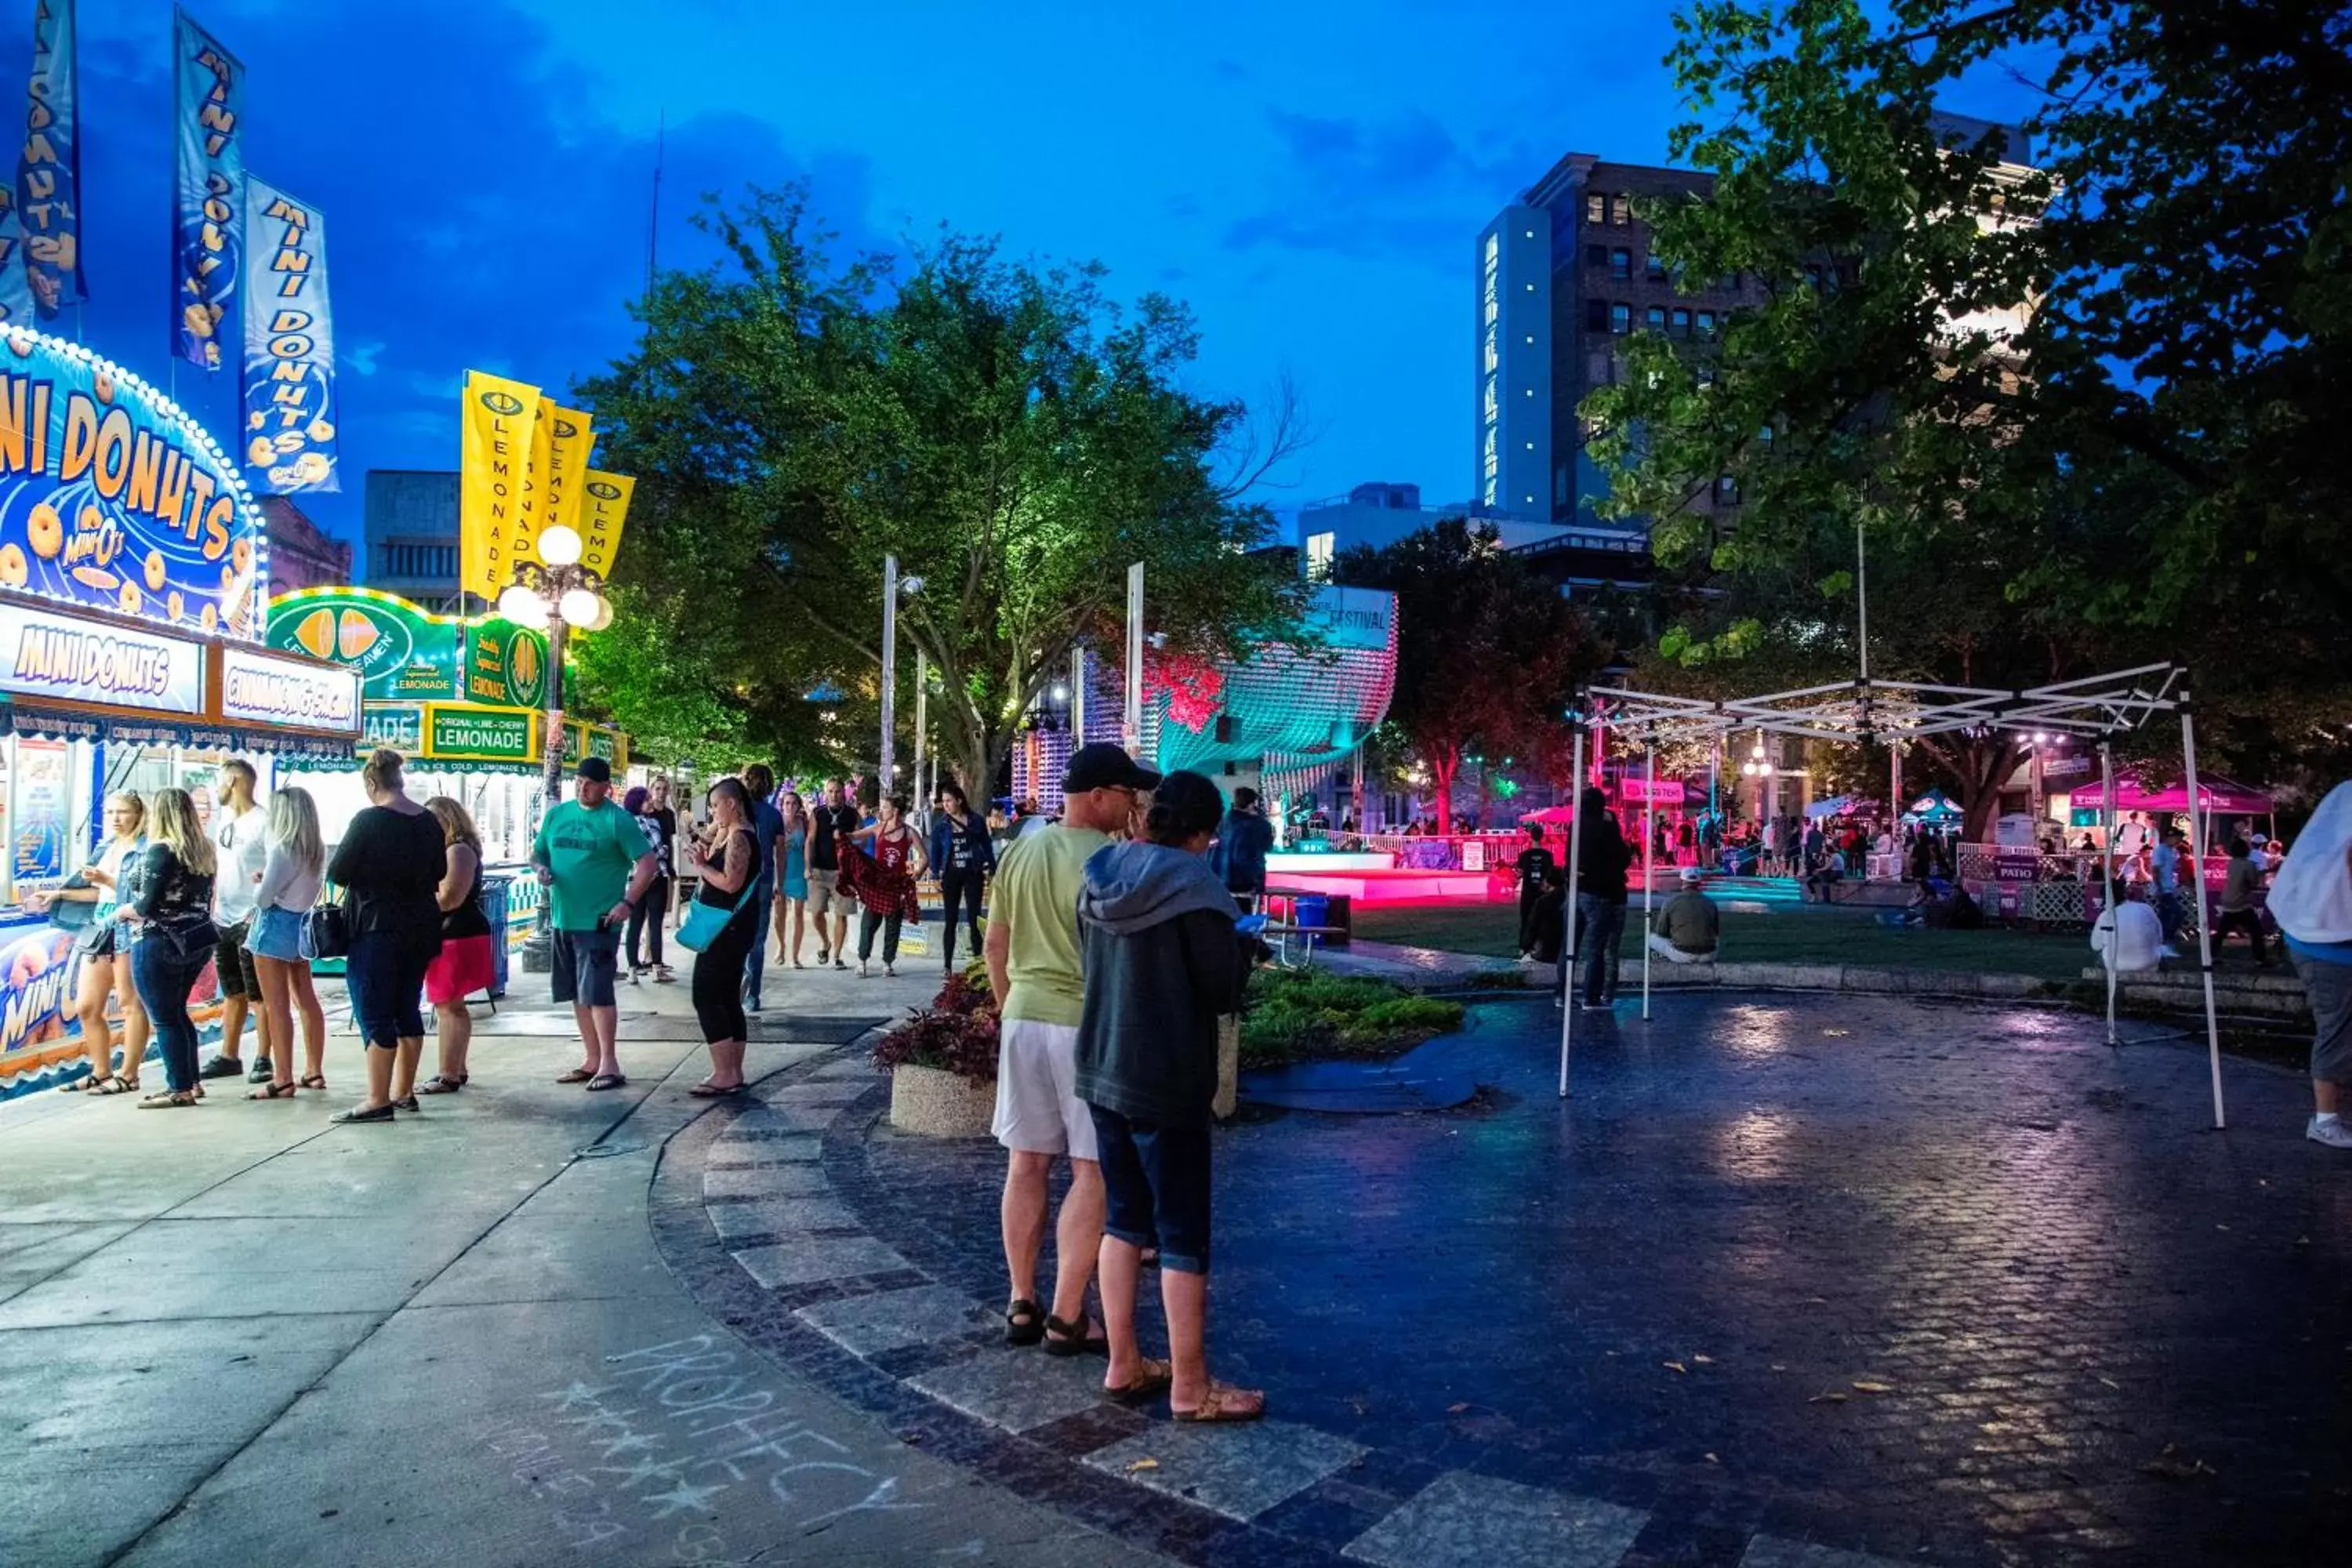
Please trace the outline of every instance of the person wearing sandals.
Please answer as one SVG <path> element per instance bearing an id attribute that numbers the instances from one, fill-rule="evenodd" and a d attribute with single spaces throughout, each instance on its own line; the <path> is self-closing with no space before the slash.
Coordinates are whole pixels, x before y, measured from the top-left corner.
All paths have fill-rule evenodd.
<path id="1" fill-rule="evenodd" d="M 577 764 L 575 800 L 557 803 L 544 816 L 530 855 L 549 895 L 547 916 L 552 934 L 551 996 L 556 1003 L 572 1003 L 583 1052 L 582 1065 L 555 1080 L 599 1092 L 620 1089 L 628 1082 L 618 1063 L 616 984 L 620 940 L 630 915 L 659 873 L 658 859 L 635 820 L 612 799 L 612 769 L 606 759 L 588 755 Z"/>
<path id="2" fill-rule="evenodd" d="M 908 802 L 902 796 L 892 796 L 878 802 L 877 822 L 852 834 L 853 841 L 862 839 L 870 847 L 862 850 L 845 845 L 842 880 L 861 904 L 858 971 L 860 978 L 867 977 L 877 927 L 883 933 L 885 973 L 894 978 L 902 927 L 907 919 L 920 920 L 916 879 L 925 871 L 925 854 L 919 837 L 904 822 Z"/>
<path id="3" fill-rule="evenodd" d="M 657 874 L 628 920 L 625 939 L 631 984 L 638 984 L 646 974 L 657 970 L 666 975 L 668 968 L 663 961 L 663 931 L 669 908 L 671 879 L 668 873 L 675 821 L 673 813 L 655 811 L 652 791 L 646 786 L 634 786 L 624 795 L 623 807 L 635 821 L 657 856 Z"/>
<path id="4" fill-rule="evenodd" d="M 1210 1261 L 1212 1106 L 1218 1081 L 1217 1019 L 1239 1010 L 1248 973 L 1233 895 L 1205 858 L 1225 812 L 1219 790 L 1199 773 L 1169 773 L 1155 790 L 1140 839 L 1098 848 L 1087 862 L 1076 911 L 1084 942 L 1085 1001 L 1076 1047 L 1076 1092 L 1092 1116 L 1107 1204 L 1097 1274 L 1109 1352 L 1105 1389 L 1120 1402 L 1136 1403 L 1166 1390 L 1176 1421 L 1206 1423 L 1257 1420 L 1265 1412 L 1264 1394 L 1213 1382 L 1207 1373 L 1204 1345 L 1206 1280 Z M 1141 1253 L 1157 1244 L 1171 1357 L 1164 1363 L 1140 1356 L 1134 1310 Z"/>
<path id="5" fill-rule="evenodd" d="M 688 1093 L 698 1098 L 715 1098 L 740 1092 L 749 1026 L 741 984 L 748 948 L 764 939 L 764 912 L 757 894 L 759 847 L 751 815 L 754 804 L 740 780 L 722 777 L 709 790 L 710 829 L 706 842 L 716 853 L 698 852 L 698 904 L 732 911 L 719 931 L 697 955 L 691 977 L 691 996 L 711 1058 L 711 1073 Z"/>
<path id="6" fill-rule="evenodd" d="M 810 889 L 808 871 L 808 847 L 813 826 L 803 797 L 796 791 L 786 794 L 781 811 L 784 826 L 777 841 L 778 881 L 773 917 L 780 963 L 788 961 L 793 969 L 806 968 L 800 955 L 805 932 Z"/>
<path id="7" fill-rule="evenodd" d="M 480 834 L 463 805 L 449 796 L 430 797 L 425 805 L 443 833 L 445 864 L 436 900 L 441 913 L 441 946 L 425 973 L 425 997 L 435 1012 L 438 1061 L 436 1076 L 416 1089 L 419 1095 L 457 1092 L 468 1082 L 467 1056 L 471 1034 L 470 994 L 490 990 L 494 978 L 491 927 L 480 907 L 483 856 Z"/>
<path id="8" fill-rule="evenodd" d="M 189 1008 L 190 991 L 212 956 L 219 934 L 212 915 L 216 857 L 198 821 L 191 796 L 182 789 L 157 792 L 146 847 L 129 863 L 115 921 L 129 927 L 133 980 L 163 1052 L 168 1089 L 141 1100 L 142 1110 L 194 1106 L 201 1096 L 197 1034 Z"/>
<path id="9" fill-rule="evenodd" d="M 772 771 L 761 763 L 746 767 L 740 778 L 750 803 L 749 824 L 757 835 L 759 853 L 755 872 L 756 888 L 751 900 L 754 907 L 763 911 L 772 900 L 776 886 L 777 865 L 776 846 L 784 829 L 784 819 L 772 801 L 777 787 Z M 746 954 L 742 984 L 746 1009 L 755 1013 L 762 1010 L 765 956 L 765 941 L 755 939 Z M 765 936 L 763 923 L 759 936 Z"/>
<path id="10" fill-rule="evenodd" d="M 95 905 L 90 920 L 74 938 L 81 960 L 75 1009 L 84 1041 L 89 1042 L 90 1075 L 76 1086 L 80 1091 L 108 1096 L 137 1090 L 151 1033 L 148 1018 L 137 994 L 125 933 L 115 919 L 121 882 L 128 864 L 144 849 L 145 804 L 136 793 L 121 793 L 109 798 L 105 814 L 111 837 L 80 874 L 85 886 L 28 895 L 24 903 L 32 913 L 46 914 L 56 902 L 87 901 Z M 108 1008 L 110 994 L 120 997 L 123 1014 L 123 1063 L 119 1071 L 112 1067 L 112 1040 Z"/>
<path id="11" fill-rule="evenodd" d="M 300 948 L 301 919 L 319 901 L 324 862 L 323 845 L 314 799 L 305 789 L 291 786 L 274 791 L 268 812 L 265 860 L 247 946 L 255 963 L 270 1040 L 277 1043 L 271 1082 L 247 1095 L 254 1100 L 291 1099 L 301 1089 L 324 1090 L 323 1062 L 325 1022 L 309 962 Z M 294 1015 L 299 1014 L 303 1041 L 302 1075 L 296 1079 L 292 1048 Z"/>
<path id="12" fill-rule="evenodd" d="M 367 1100 L 332 1118 L 341 1124 L 391 1122 L 396 1110 L 418 1110 L 414 1088 L 424 1033 L 420 999 L 425 973 L 439 949 L 442 917 L 436 895 L 446 868 L 443 828 L 427 810 L 404 794 L 404 761 L 397 752 L 378 748 L 362 769 L 362 782 L 371 804 L 354 816 L 328 865 L 327 878 L 343 890 L 351 939 L 345 968 L 353 1019 L 363 1040 L 368 1082 Z"/>

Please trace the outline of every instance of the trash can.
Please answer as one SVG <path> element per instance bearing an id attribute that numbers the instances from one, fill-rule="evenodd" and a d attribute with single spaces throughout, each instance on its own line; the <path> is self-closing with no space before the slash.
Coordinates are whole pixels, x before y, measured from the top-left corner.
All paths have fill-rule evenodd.
<path id="1" fill-rule="evenodd" d="M 1321 923 L 1335 928 L 1335 933 L 1319 940 L 1324 947 L 1344 949 L 1349 945 L 1352 932 L 1352 897 L 1345 894 L 1331 894 L 1327 896 L 1328 916 Z"/>
<path id="2" fill-rule="evenodd" d="M 509 891 L 513 877 L 485 874 L 478 903 L 491 931 L 492 981 L 489 993 L 494 999 L 503 997 L 508 990 L 509 968 Z"/>
<path id="3" fill-rule="evenodd" d="M 1325 894 L 1301 893 L 1294 900 L 1294 923 L 1302 928 L 1328 925 L 1329 898 Z"/>

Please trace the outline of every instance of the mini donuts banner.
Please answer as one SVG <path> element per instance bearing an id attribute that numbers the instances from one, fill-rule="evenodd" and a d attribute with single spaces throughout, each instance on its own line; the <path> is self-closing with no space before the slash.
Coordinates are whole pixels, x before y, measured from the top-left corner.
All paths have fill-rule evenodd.
<path id="1" fill-rule="evenodd" d="M 37 332 L 0 330 L 0 586 L 211 635 L 258 641 L 267 611 L 266 528 L 231 458 L 173 403 L 141 380 L 74 343 Z"/>

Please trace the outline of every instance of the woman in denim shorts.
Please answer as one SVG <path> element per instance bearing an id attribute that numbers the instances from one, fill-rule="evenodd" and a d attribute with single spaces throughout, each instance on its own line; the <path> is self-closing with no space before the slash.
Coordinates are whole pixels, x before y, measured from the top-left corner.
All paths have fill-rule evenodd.
<path id="1" fill-rule="evenodd" d="M 318 900 L 325 856 L 314 800 L 305 789 L 289 786 L 272 794 L 266 828 L 267 858 L 257 895 L 256 915 L 247 942 L 261 987 L 269 1039 L 279 1044 L 273 1059 L 273 1081 L 247 1095 L 250 1100 L 268 1100 L 294 1098 L 299 1089 L 323 1089 L 324 1016 L 314 987 L 310 964 L 300 945 L 302 918 Z M 297 1081 L 291 1047 L 293 1016 L 298 1011 L 302 1024 L 304 1070 Z"/>

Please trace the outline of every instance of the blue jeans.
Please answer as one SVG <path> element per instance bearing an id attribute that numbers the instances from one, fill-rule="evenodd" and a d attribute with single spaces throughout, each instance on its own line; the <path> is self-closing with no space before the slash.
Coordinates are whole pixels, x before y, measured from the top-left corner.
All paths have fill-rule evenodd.
<path id="1" fill-rule="evenodd" d="M 142 1005 L 150 1017 L 164 1062 L 169 1090 L 179 1094 L 194 1089 L 198 1084 L 198 1040 L 189 1005 L 190 991 L 213 952 L 210 944 L 184 948 L 161 932 L 146 932 L 134 937 L 131 949 L 132 979 Z"/>
<path id="2" fill-rule="evenodd" d="M 758 1006 L 761 1003 L 768 918 L 774 893 L 772 876 L 758 879 L 746 907 L 756 911 L 754 924 L 757 933 L 746 956 L 743 970 L 741 995 L 748 1005 Z"/>
<path id="3" fill-rule="evenodd" d="M 1582 970 L 1582 1001 L 1596 1005 L 1614 997 L 1620 965 L 1620 947 L 1627 906 L 1595 895 L 1579 894 L 1576 899 L 1577 932 L 1573 944 Z M 1564 942 L 1558 963 L 1559 990 L 1564 995 L 1567 989 L 1569 944 Z"/>
<path id="4" fill-rule="evenodd" d="M 2184 900 L 2179 891 L 2159 891 L 2154 895 L 2153 902 L 2159 920 L 2162 942 L 2170 946 L 2176 942 L 2185 922 Z"/>

